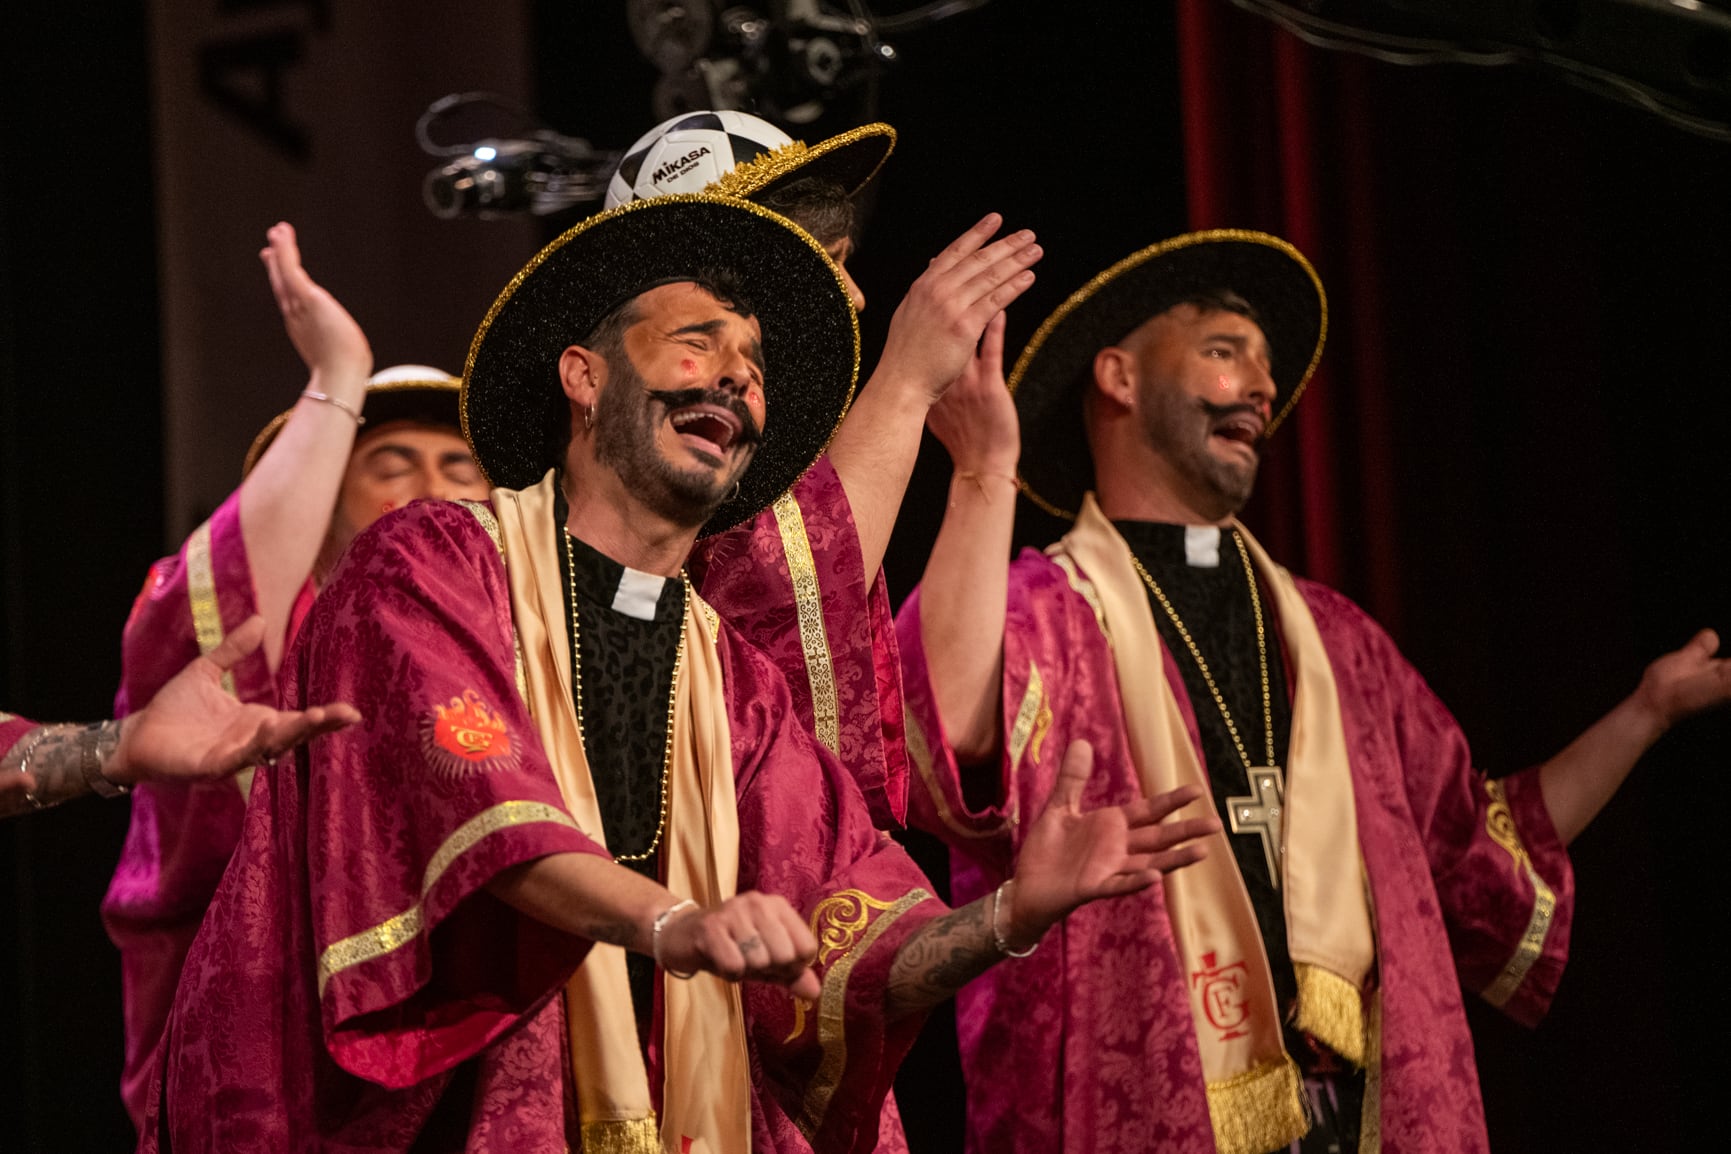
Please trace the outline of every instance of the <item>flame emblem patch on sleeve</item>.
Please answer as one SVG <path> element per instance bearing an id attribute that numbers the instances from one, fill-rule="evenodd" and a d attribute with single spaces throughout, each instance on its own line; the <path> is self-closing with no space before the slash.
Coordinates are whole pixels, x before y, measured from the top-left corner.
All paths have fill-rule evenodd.
<path id="1" fill-rule="evenodd" d="M 504 718 L 489 708 L 474 690 L 466 689 L 460 697 L 454 697 L 445 705 L 435 704 L 422 724 L 423 750 L 430 764 L 446 772 L 459 773 L 469 769 L 514 769 L 519 761 Z"/>

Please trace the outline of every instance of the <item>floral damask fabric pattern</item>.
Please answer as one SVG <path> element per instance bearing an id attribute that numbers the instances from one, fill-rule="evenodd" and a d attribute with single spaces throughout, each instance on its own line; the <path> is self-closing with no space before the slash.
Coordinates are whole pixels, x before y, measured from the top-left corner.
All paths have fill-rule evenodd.
<path id="1" fill-rule="evenodd" d="M 560 989 L 588 945 L 515 912 L 485 891 L 500 869 L 549 852 L 599 852 L 566 815 L 532 719 L 515 691 L 515 651 L 507 579 L 497 551 L 474 516 L 456 505 L 414 504 L 359 537 L 323 592 L 289 658 L 286 702 L 349 699 L 367 718 L 362 726 L 317 740 L 261 774 L 239 849 L 188 964 L 165 1055 L 167 1119 L 151 1119 L 143 1148 L 153 1150 L 165 1121 L 175 1149 L 302 1148 L 316 1139 L 367 1148 L 406 1148 L 416 1136 L 466 1149 L 558 1149 L 566 1137 Z M 839 889 L 860 889 L 880 901 L 903 902 L 925 881 L 904 853 L 876 830 L 854 778 L 797 725 L 785 680 L 771 661 L 723 625 L 717 645 L 727 691 L 742 847 L 739 886 L 783 895 L 805 912 Z M 837 1032 L 790 1035 L 796 1007 L 784 990 L 758 985 L 745 988 L 754 1085 L 754 1144 L 764 1151 L 871 1149 L 891 1071 L 919 1022 L 882 1023 L 883 983 L 898 942 L 944 907 L 918 897 L 851 954 Z M 508 734 L 520 764 L 449 773 L 427 764 L 417 725 L 431 704 L 471 698 Z M 835 1074 L 815 1112 L 810 1095 L 821 1071 Z"/>
<path id="2" fill-rule="evenodd" d="M 1490 988 L 1521 946 L 1532 920 L 1536 891 L 1521 864 L 1486 829 L 1490 799 L 1455 721 L 1378 626 L 1340 594 L 1301 579 L 1298 584 L 1324 642 L 1339 691 L 1363 854 L 1377 929 L 1381 1047 L 1366 1113 L 1388 1154 L 1474 1154 L 1488 1148 L 1461 991 Z M 969 1151 L 1203 1153 L 1215 1149 L 1184 975 L 1156 887 L 1135 898 L 1079 909 L 1033 957 L 995 968 L 958 997 L 958 1030 L 969 1091 Z M 1082 583 L 1040 553 L 1026 552 L 1011 566 L 1002 696 L 1008 725 L 1035 669 L 1054 703 L 1049 752 L 1080 738 L 1093 742 L 1096 760 L 1084 805 L 1128 802 L 1140 792 L 1122 731 L 1120 694 L 1108 644 Z M 920 645 L 918 592 L 898 619 L 910 715 L 919 725 L 915 748 L 930 755 L 912 795 L 912 821 L 947 839 L 953 848 L 953 898 L 960 903 L 987 892 L 1007 874 L 1022 824 L 1008 819 L 1038 811 L 1053 785 L 1058 756 L 968 771 L 997 774 L 996 805 L 969 806 L 934 708 Z M 1547 1007 L 1567 954 L 1573 883 L 1566 854 L 1551 827 L 1532 773 L 1501 782 L 1532 866 L 1556 900 L 1543 949 L 1502 1008 L 1518 1020 L 1533 1022 Z M 1193 743 L 1197 743 L 1195 712 L 1169 650 L 1164 663 Z"/>
<path id="3" fill-rule="evenodd" d="M 141 1122 L 151 1070 L 185 956 L 239 838 L 250 772 L 233 779 L 196 785 L 143 783 L 132 791 L 129 832 L 102 908 L 105 927 L 121 954 L 126 1043 L 121 1095 L 136 1125 Z M 128 618 L 122 638 L 122 682 L 115 701 L 115 716 L 123 716 L 150 700 L 168 679 L 258 611 L 242 533 L 237 491 L 172 555 L 153 564 Z M 276 704 L 277 687 L 261 649 L 237 663 L 226 682 L 241 702 Z M 298 609 L 303 614 L 311 598 L 310 584 L 302 593 Z"/>
<path id="4" fill-rule="evenodd" d="M 822 737 L 816 706 L 819 695 L 834 700 L 836 743 L 831 749 L 854 776 L 880 829 L 899 828 L 906 816 L 908 762 L 901 736 L 902 709 L 895 629 L 882 574 L 865 575 L 860 546 L 839 478 L 827 458 L 821 458 L 785 497 L 796 505 L 800 533 L 787 534 L 773 507 L 736 530 L 700 541 L 688 567 L 701 594 L 744 638 L 769 655 L 786 675 L 797 717 L 810 733 Z M 824 638 L 827 660 L 809 660 L 805 641 L 816 632 Z M 801 591 L 815 588 L 818 601 L 802 600 Z"/>

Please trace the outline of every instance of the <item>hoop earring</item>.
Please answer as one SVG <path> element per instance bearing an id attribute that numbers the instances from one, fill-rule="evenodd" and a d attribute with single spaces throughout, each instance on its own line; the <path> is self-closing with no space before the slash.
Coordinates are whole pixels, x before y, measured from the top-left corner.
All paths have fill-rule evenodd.
<path id="1" fill-rule="evenodd" d="M 584 424 L 585 430 L 589 430 L 593 428 L 594 424 L 594 407 L 590 406 L 583 409 L 584 417 Z"/>
<path id="2" fill-rule="evenodd" d="M 729 498 L 730 501 L 738 499 L 741 491 L 741 481 L 736 480 L 735 486 L 733 492 Z"/>

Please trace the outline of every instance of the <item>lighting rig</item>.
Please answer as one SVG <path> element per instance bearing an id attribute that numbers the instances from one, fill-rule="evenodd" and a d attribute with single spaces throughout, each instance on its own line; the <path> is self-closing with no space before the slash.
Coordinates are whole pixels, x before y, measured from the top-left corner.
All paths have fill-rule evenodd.
<path id="1" fill-rule="evenodd" d="M 863 96 L 866 107 L 874 106 L 877 78 L 900 57 L 884 36 L 898 36 L 984 6 L 990 0 L 935 0 L 892 15 L 875 15 L 864 0 L 835 5 L 819 0 L 768 0 L 756 7 L 718 4 L 715 0 L 626 0 L 627 23 L 636 48 L 660 73 L 650 100 L 656 121 L 699 109 L 748 111 L 784 127 L 815 123 L 835 101 Z M 491 93 L 458 93 L 436 100 L 420 118 L 415 132 L 422 149 L 443 162 L 425 178 L 423 193 L 428 209 L 441 218 L 552 214 L 578 204 L 600 201 L 621 155 L 539 124 L 530 113 Z M 518 121 L 516 129 L 445 145 L 434 140 L 437 125 L 479 106 L 505 112 Z"/>

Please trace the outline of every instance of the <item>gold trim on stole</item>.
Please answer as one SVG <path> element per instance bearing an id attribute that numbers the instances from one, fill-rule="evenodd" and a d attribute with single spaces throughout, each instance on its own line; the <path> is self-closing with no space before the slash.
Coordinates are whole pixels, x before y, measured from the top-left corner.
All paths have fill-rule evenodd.
<path id="1" fill-rule="evenodd" d="M 652 1113 L 649 1117 L 641 1119 L 594 1121 L 580 1123 L 580 1154 L 662 1154 L 659 1119 Z"/>
<path id="2" fill-rule="evenodd" d="M 925 888 L 915 888 L 893 903 L 885 903 L 855 889 L 841 891 L 821 901 L 810 917 L 811 926 L 820 943 L 819 959 L 834 958 L 824 976 L 818 1016 L 818 1035 L 822 1058 L 810 1085 L 796 1126 L 809 1141 L 819 1130 L 846 1068 L 845 1010 L 848 982 L 852 967 L 880 935 L 909 910 L 932 896 Z M 880 911 L 878 918 L 870 919 L 872 910 Z"/>
<path id="3" fill-rule="evenodd" d="M 932 801 L 940 821 L 957 836 L 972 839 L 983 839 L 999 836 L 1014 824 L 1015 799 L 1013 790 L 1006 800 L 1010 815 L 994 829 L 971 829 L 958 822 L 937 780 L 932 754 L 923 729 L 911 709 L 904 708 L 904 722 L 905 740 L 909 756 Z"/>
<path id="4" fill-rule="evenodd" d="M 795 598 L 800 635 L 811 692 L 814 717 L 813 730 L 819 742 L 832 753 L 839 753 L 839 705 L 832 660 L 823 616 L 822 593 L 813 554 L 798 501 L 790 491 L 777 498 L 772 507 L 780 534 Z"/>
<path id="5" fill-rule="evenodd" d="M 221 644 L 225 635 L 215 583 L 211 544 L 211 523 L 207 519 L 190 536 L 186 544 L 189 608 L 200 655 L 207 655 Z M 232 780 L 244 798 L 249 797 L 255 770 L 249 766 L 235 774 Z M 230 695 L 239 698 L 232 671 L 224 671 L 221 677 L 222 689 Z"/>
<path id="6" fill-rule="evenodd" d="M 1285 1149 L 1310 1129 L 1303 1098 L 1302 1081 L 1297 1065 L 1286 1055 L 1224 1080 L 1208 1083 L 1206 1088 L 1217 1154 L 1262 1154 Z"/>
<path id="7" fill-rule="evenodd" d="M 1506 851 L 1522 868 L 1534 889 L 1534 902 L 1528 925 L 1516 950 L 1495 981 L 1481 992 L 1481 996 L 1494 1007 L 1502 1008 L 1517 991 L 1538 959 L 1542 956 L 1557 904 L 1555 893 L 1533 866 L 1530 855 L 1522 842 L 1502 785 L 1499 781 L 1486 778 L 1483 785 L 1491 803 L 1486 816 L 1486 830 L 1489 837 Z"/>
<path id="8" fill-rule="evenodd" d="M 561 809 L 544 803 L 518 800 L 501 803 L 475 815 L 446 838 L 425 867 L 420 901 L 401 913 L 370 928 L 332 943 L 321 952 L 318 965 L 318 992 L 321 999 L 328 981 L 343 971 L 396 950 L 420 934 L 424 923 L 421 902 L 455 861 L 489 835 L 508 828 L 536 822 L 553 822 L 581 832 L 575 821 Z"/>
<path id="9" fill-rule="evenodd" d="M 1294 1026 L 1325 1044 L 1358 1067 L 1364 1064 L 1367 1045 L 1362 993 L 1357 986 L 1340 975 L 1315 964 L 1294 963 L 1298 999 L 1295 1010 Z"/>

